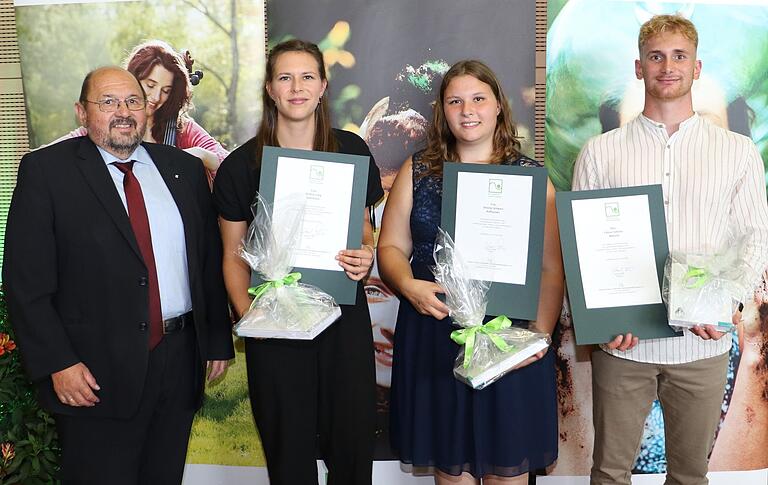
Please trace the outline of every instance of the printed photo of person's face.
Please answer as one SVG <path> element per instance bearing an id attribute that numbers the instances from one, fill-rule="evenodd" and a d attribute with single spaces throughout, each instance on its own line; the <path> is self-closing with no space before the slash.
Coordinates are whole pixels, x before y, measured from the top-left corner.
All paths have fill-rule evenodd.
<path id="1" fill-rule="evenodd" d="M 394 336 L 399 300 L 380 278 L 378 273 L 378 269 L 375 265 L 365 287 L 372 324 L 375 357 L 376 377 L 377 385 L 388 388 L 391 384 L 391 374 L 394 340 Z"/>
<path id="2" fill-rule="evenodd" d="M 416 148 L 426 134 L 427 121 L 420 113 L 408 108 L 389 113 L 390 106 L 388 97 L 379 100 L 370 110 L 361 126 L 361 132 L 370 148 L 381 175 L 381 182 L 385 192 L 385 199 L 375 209 L 375 221 L 381 221 L 387 196 L 402 163 Z M 391 372 L 393 357 L 394 335 L 399 304 L 399 300 L 380 278 L 377 266 L 375 262 L 371 274 L 366 283 L 365 288 L 372 324 L 375 358 L 377 386 L 389 389 L 391 383 Z M 379 226 L 373 230 L 377 241 Z"/>

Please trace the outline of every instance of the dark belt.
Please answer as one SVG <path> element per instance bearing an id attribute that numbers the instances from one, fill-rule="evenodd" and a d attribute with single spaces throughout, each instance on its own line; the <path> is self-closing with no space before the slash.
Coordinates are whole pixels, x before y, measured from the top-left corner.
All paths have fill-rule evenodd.
<path id="1" fill-rule="evenodd" d="M 163 321 L 163 334 L 170 334 L 174 333 L 179 332 L 193 325 L 193 312 L 191 311 L 182 315 L 167 319 Z"/>

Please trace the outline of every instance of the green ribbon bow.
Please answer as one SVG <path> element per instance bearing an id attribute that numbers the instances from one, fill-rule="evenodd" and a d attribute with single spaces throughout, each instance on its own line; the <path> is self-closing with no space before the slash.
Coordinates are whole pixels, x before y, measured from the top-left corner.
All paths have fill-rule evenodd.
<path id="1" fill-rule="evenodd" d="M 697 289 L 702 287 L 708 283 L 712 277 L 712 274 L 707 269 L 693 266 L 688 266 L 688 270 L 683 277 L 683 280 L 687 289 Z"/>
<path id="2" fill-rule="evenodd" d="M 254 297 L 254 301 L 260 297 L 270 288 L 279 288 L 283 286 L 295 286 L 302 276 L 299 272 L 288 273 L 284 278 L 279 280 L 267 281 L 258 286 L 249 288 L 248 293 Z"/>
<path id="3" fill-rule="evenodd" d="M 450 336 L 453 341 L 460 345 L 465 345 L 464 354 L 463 367 L 467 369 L 474 351 L 474 347 L 477 333 L 486 334 L 501 352 L 509 352 L 513 347 L 506 343 L 501 336 L 494 334 L 501 330 L 510 328 L 512 322 L 505 315 L 501 315 L 482 325 L 478 326 L 467 327 L 453 331 Z"/>

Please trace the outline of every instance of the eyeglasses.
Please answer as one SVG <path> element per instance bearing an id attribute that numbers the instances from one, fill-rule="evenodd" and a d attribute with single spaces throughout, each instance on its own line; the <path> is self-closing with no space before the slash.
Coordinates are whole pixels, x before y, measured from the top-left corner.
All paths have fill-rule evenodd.
<path id="1" fill-rule="evenodd" d="M 99 110 L 103 112 L 116 112 L 119 108 L 120 104 L 124 103 L 127 109 L 131 111 L 136 111 L 143 110 L 146 106 L 146 100 L 140 97 L 135 96 L 129 97 L 122 100 L 115 98 L 108 98 L 98 101 L 85 100 L 84 102 L 89 103 L 96 104 L 99 106 Z"/>

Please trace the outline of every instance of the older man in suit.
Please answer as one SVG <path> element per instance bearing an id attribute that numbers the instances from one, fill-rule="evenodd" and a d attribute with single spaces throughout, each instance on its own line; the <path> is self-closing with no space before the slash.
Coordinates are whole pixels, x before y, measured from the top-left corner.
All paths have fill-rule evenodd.
<path id="1" fill-rule="evenodd" d="M 81 123 L 88 128 L 88 136 L 67 140 L 28 154 L 22 160 L 8 218 L 3 275 L 9 311 L 29 377 L 37 384 L 40 403 L 54 414 L 62 448 L 62 478 L 65 484 L 169 484 L 181 482 L 192 418 L 202 401 L 207 361 L 210 379 L 219 377 L 234 354 L 221 270 L 221 249 L 218 229 L 203 166 L 198 159 L 172 147 L 142 142 L 147 123 L 145 94 L 133 75 L 122 69 L 107 66 L 87 75 L 75 110 Z"/>

